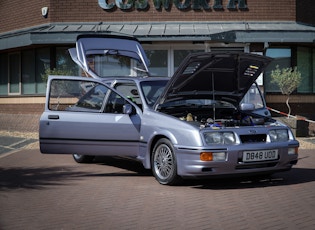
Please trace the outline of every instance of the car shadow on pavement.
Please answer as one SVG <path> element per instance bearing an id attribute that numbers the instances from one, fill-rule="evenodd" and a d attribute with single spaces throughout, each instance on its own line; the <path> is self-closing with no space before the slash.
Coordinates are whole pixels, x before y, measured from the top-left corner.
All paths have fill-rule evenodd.
<path id="1" fill-rule="evenodd" d="M 106 164 L 102 162 L 102 164 L 116 167 L 128 170 L 129 171 L 125 171 L 110 173 L 99 173 L 76 171 L 70 167 L 29 168 L 19 168 L 0 169 L 0 190 L 29 189 L 44 189 L 50 186 L 56 186 L 69 185 L 69 183 L 81 180 L 88 177 L 113 177 L 117 176 L 121 177 L 140 176 L 152 176 L 152 180 L 154 180 L 151 171 L 141 168 L 142 164 L 136 163 L 132 164 L 131 161 L 126 161 L 122 164 L 121 160 L 114 159 L 110 160 L 107 158 Z M 215 179 L 185 180 L 181 186 L 191 187 L 198 189 L 209 189 L 213 190 L 234 189 L 242 189 L 273 186 L 284 186 L 288 185 L 306 183 L 315 181 L 315 169 L 309 169 L 298 168 L 290 170 L 290 172 L 274 174 L 272 177 L 255 177 L 233 178 Z"/>
<path id="2" fill-rule="evenodd" d="M 311 168 L 294 168 L 286 172 L 276 173 L 272 175 L 260 176 L 251 176 L 231 178 L 216 179 L 212 179 L 192 180 L 186 181 L 186 186 L 190 186 L 194 188 L 201 189 L 221 190 L 222 189 L 243 189 L 264 187 L 277 186 L 284 186 L 298 184 L 306 183 L 315 181 L 315 169 Z"/>
<path id="3" fill-rule="evenodd" d="M 120 169 L 113 172 L 98 173 L 86 171 L 86 167 L 82 167 L 82 171 L 78 171 L 78 167 L 65 166 L 61 167 L 45 167 L 29 168 L 23 167 L 0 168 L 0 190 L 22 189 L 20 188 L 29 189 L 43 189 L 49 186 L 54 186 L 67 185 L 71 182 L 77 181 L 89 177 L 117 177 L 151 176 L 154 179 L 150 170 L 145 169 L 141 163 L 130 159 L 114 157 L 97 157 L 91 165 L 111 166 Z"/>
<path id="4" fill-rule="evenodd" d="M 56 186 L 69 185 L 69 183 L 79 181 L 85 178 L 98 177 L 145 177 L 150 176 L 154 180 L 151 170 L 145 169 L 140 162 L 129 159 L 117 157 L 97 157 L 91 165 L 107 166 L 114 167 L 108 173 L 107 169 L 100 173 L 99 170 L 95 171 L 91 171 L 85 167 L 82 167 L 82 170 L 78 171 L 78 165 L 74 166 L 44 167 L 31 168 L 21 167 L 0 168 L 0 190 L 29 189 L 45 189 L 50 186 Z M 306 183 L 315 181 L 315 168 L 292 168 L 291 170 L 286 172 L 276 173 L 271 176 L 257 176 L 237 178 L 230 178 L 216 179 L 212 178 L 192 180 L 193 179 L 187 179 L 180 185 L 197 189 L 223 190 L 228 189 L 241 189 L 265 187 L 276 186 L 283 186 Z"/>
<path id="5" fill-rule="evenodd" d="M 151 170 L 145 169 L 142 164 L 142 163 L 133 159 L 118 157 L 96 157 L 93 163 L 100 164 L 98 165 L 110 166 L 122 169 L 128 171 L 117 172 L 113 173 L 109 173 L 99 174 L 101 176 L 153 176 Z"/>
<path id="6" fill-rule="evenodd" d="M 236 189 L 275 186 L 284 186 L 288 185 L 306 183 L 310 182 L 315 181 L 315 169 L 311 168 L 293 168 L 289 171 L 276 173 L 272 175 L 264 176 L 254 176 L 238 177 L 224 178 L 218 179 L 219 178 L 196 179 L 185 179 L 180 186 L 184 186 L 196 188 L 201 189 L 212 189 L 216 190 L 225 189 Z M 152 176 L 152 180 L 154 178 L 151 170 L 145 169 L 141 163 L 130 159 L 118 157 L 99 157 L 92 163 L 105 166 L 110 166 L 124 170 L 122 171 L 112 173 L 88 174 L 84 176 L 102 176 L 106 177 L 121 176 L 121 177 L 128 176 Z"/>
<path id="7" fill-rule="evenodd" d="M 49 186 L 57 186 L 62 185 L 69 184 L 70 181 L 80 180 L 82 176 L 86 174 L 86 172 L 81 172 L 75 171 L 70 167 L 60 167 L 30 168 L 13 167 L 6 169 L 0 168 L 0 192 L 1 190 L 26 189 L 43 189 Z"/>

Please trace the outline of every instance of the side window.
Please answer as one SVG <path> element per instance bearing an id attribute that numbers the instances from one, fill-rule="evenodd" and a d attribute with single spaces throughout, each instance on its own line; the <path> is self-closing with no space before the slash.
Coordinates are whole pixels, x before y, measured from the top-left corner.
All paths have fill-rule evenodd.
<path id="1" fill-rule="evenodd" d="M 92 88 L 76 103 L 76 107 L 81 108 L 89 109 L 98 111 L 102 109 L 102 107 L 105 95 L 106 95 L 107 89 L 105 86 L 101 85 L 94 85 L 96 86 L 92 86 Z"/>
<path id="2" fill-rule="evenodd" d="M 101 84 L 95 82 L 72 80 L 56 79 L 51 82 L 50 89 L 49 102 L 48 109 L 58 111 L 93 112 L 100 112 L 102 109 L 105 96 L 108 90 L 108 88 Z"/>
<path id="3" fill-rule="evenodd" d="M 117 114 L 123 113 L 123 107 L 126 103 L 125 99 L 120 96 L 116 93 L 115 92 L 111 92 L 107 101 L 105 108 L 105 113 L 119 113 Z"/>

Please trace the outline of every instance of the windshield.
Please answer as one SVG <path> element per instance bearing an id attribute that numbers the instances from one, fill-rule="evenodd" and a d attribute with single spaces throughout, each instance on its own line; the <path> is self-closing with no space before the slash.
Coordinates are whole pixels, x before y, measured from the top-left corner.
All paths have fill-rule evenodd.
<path id="1" fill-rule="evenodd" d="M 145 98 L 147 104 L 151 107 L 153 106 L 156 101 L 163 91 L 168 81 L 169 80 L 159 80 L 155 81 L 143 81 L 140 83 L 141 89 Z"/>
<path id="2" fill-rule="evenodd" d="M 112 54 L 108 53 L 104 54 L 96 54 L 88 55 L 87 59 L 88 59 L 89 66 L 92 71 L 100 77 L 105 78 L 107 77 L 124 76 L 143 77 L 148 75 L 142 63 L 135 59 L 128 56 L 121 55 L 117 52 Z"/>

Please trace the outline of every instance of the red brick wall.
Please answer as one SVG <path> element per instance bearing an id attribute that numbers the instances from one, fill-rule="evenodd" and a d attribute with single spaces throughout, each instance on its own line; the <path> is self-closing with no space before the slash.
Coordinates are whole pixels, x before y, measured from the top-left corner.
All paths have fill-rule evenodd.
<path id="1" fill-rule="evenodd" d="M 30 1 L 14 0 L 7 1 L 1 0 L 0 9 L 0 33 L 27 27 L 53 22 L 81 22 L 122 21 L 126 22 L 137 21 L 151 22 L 158 21 L 296 21 L 296 0 L 276 0 L 272 1 L 258 0 L 247 0 L 248 10 L 244 11 L 239 10 L 231 11 L 226 8 L 228 0 L 222 0 L 222 4 L 224 8 L 222 11 L 208 10 L 200 10 L 198 11 L 190 9 L 184 11 L 176 8 L 173 3 L 171 9 L 167 11 L 164 8 L 160 10 L 156 10 L 152 0 L 148 0 L 149 7 L 146 11 L 133 9 L 128 11 L 123 11 L 117 8 L 111 11 L 105 11 L 99 6 L 97 0 L 34 0 Z M 41 8 L 45 6 L 49 6 L 49 11 L 47 19 L 41 16 Z M 208 5 L 212 6 L 215 0 L 210 0 Z M 113 0 L 107 0 L 107 4 L 115 1 Z"/>
<path id="2" fill-rule="evenodd" d="M 58 0 L 60 1 L 52 1 L 52 6 L 55 11 L 51 15 L 53 21 L 90 21 L 143 21 L 147 22 L 156 21 L 225 21 L 251 20 L 255 21 L 266 20 L 288 20 L 295 21 L 295 0 L 277 0 L 273 1 L 251 0 L 247 0 L 248 11 L 242 11 L 238 10 L 234 11 L 229 11 L 226 7 L 228 0 L 223 0 L 222 4 L 225 10 L 221 11 L 216 11 L 212 10 L 208 11 L 203 10 L 197 11 L 191 9 L 186 11 L 178 10 L 173 3 L 169 12 L 164 9 L 160 11 L 156 10 L 153 3 L 153 0 L 148 0 L 149 6 L 148 10 L 145 11 L 132 9 L 131 11 L 123 11 L 117 8 L 112 11 L 106 11 L 101 8 L 96 1 L 78 0 L 73 3 L 66 1 Z M 210 0 L 210 6 L 212 6 L 215 0 Z M 107 0 L 108 3 L 113 2 L 112 0 Z"/>
<path id="3" fill-rule="evenodd" d="M 33 0 L 29 1 L 17 0 L 0 0 L 0 33 L 13 30 L 29 27 L 46 23 L 49 21 L 43 17 L 41 13 L 41 8 L 44 7 L 49 6 L 51 0 Z"/>

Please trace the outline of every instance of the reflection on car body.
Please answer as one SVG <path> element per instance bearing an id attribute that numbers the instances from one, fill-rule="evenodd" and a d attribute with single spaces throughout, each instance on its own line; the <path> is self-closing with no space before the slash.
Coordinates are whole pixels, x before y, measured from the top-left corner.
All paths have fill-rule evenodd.
<path id="1" fill-rule="evenodd" d="M 94 157 L 99 155 L 132 157 L 142 162 L 144 167 L 152 170 L 153 174 L 159 183 L 171 185 L 177 184 L 185 177 L 210 177 L 236 175 L 270 174 L 280 171 L 289 170 L 298 160 L 298 143 L 288 127 L 271 118 L 255 80 L 272 59 L 266 57 L 242 53 L 197 53 L 189 55 L 180 66 L 172 78 L 143 76 L 144 72 L 138 76 L 133 70 L 135 66 L 141 66 L 141 70 L 148 70 L 145 54 L 136 39 L 111 36 L 84 36 L 78 38 L 76 50 L 71 50 L 71 57 L 93 78 L 61 76 L 49 76 L 45 110 L 40 119 L 40 147 L 42 153 L 65 154 L 73 154 L 75 160 L 80 163 L 92 161 Z M 90 67 L 87 63 L 94 51 L 98 54 L 125 54 L 134 61 L 127 61 L 123 58 L 116 59 L 124 62 L 124 72 L 127 76 L 102 77 L 105 73 L 101 66 Z M 109 46 L 113 49 L 118 49 L 123 42 L 123 52 L 107 52 Z M 98 70 L 102 70 L 103 75 L 98 75 Z M 126 70 L 125 66 L 130 66 L 130 72 Z M 107 59 L 103 57 L 100 65 Z M 129 44 L 130 50 L 126 52 Z"/>

